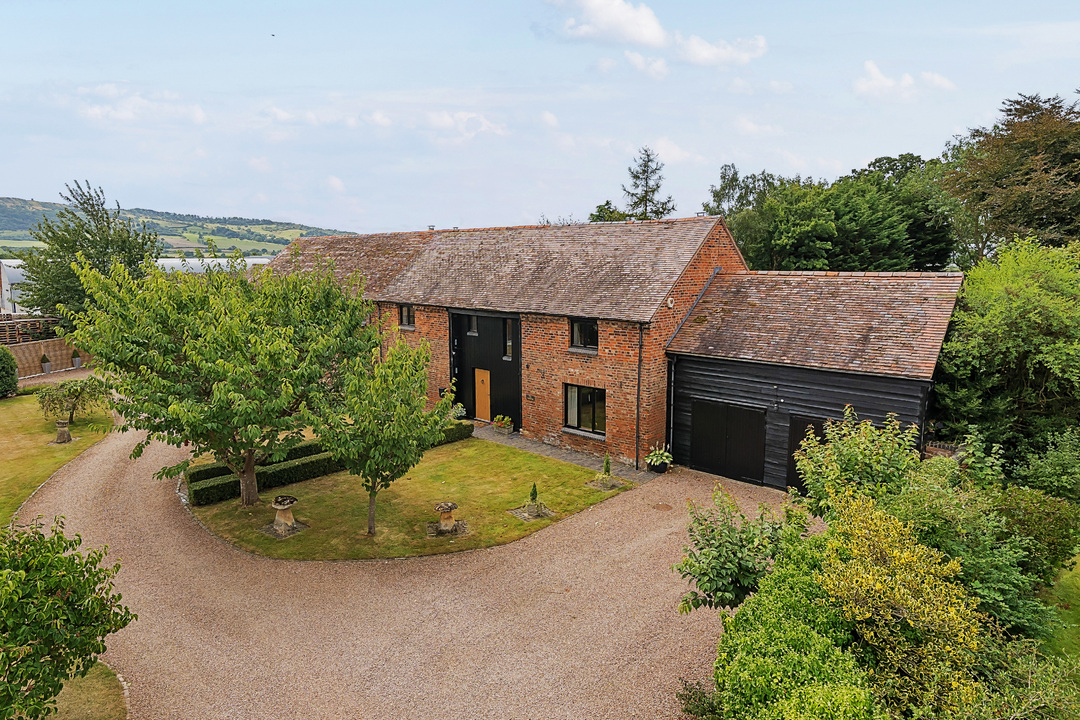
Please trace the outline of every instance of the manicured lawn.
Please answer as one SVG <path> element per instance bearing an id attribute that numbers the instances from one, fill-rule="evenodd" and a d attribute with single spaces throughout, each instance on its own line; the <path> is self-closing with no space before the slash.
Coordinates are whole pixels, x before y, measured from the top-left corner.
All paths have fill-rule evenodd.
<path id="1" fill-rule="evenodd" d="M 192 509 L 212 531 L 247 550 L 271 557 L 295 559 L 363 559 L 435 554 L 497 545 L 516 540 L 618 492 L 603 492 L 584 485 L 595 477 L 594 471 L 483 440 L 472 438 L 429 450 L 421 464 L 378 495 L 375 538 L 366 535 L 368 499 L 358 479 L 344 472 L 264 492 L 262 505 L 244 510 L 237 499 Z M 275 512 L 269 505 L 275 494 L 288 494 L 299 498 L 293 512 L 297 520 L 311 527 L 292 537 L 278 540 L 258 532 L 272 522 Z M 459 505 L 453 516 L 468 523 L 470 533 L 464 536 L 427 538 L 426 525 L 439 519 L 432 506 L 441 501 L 453 501 Z M 526 503 L 533 481 L 537 484 L 540 499 L 558 514 L 554 517 L 525 522 L 505 512 Z"/>
<path id="2" fill-rule="evenodd" d="M 1080 655 L 1080 564 L 1073 570 L 1063 573 L 1050 591 L 1048 600 L 1057 607 L 1063 625 L 1047 645 L 1048 649 L 1054 652 L 1074 656 Z"/>
<path id="3" fill-rule="evenodd" d="M 100 429 L 111 427 L 111 415 L 105 412 L 77 419 L 70 429 L 75 442 L 63 445 L 49 445 L 56 437 L 55 421 L 44 418 L 39 410 L 36 398 L 31 395 L 0 400 L 0 437 L 3 443 L 3 458 L 0 464 L 0 523 L 7 524 L 16 510 L 29 495 L 58 469 L 102 437 L 102 432 L 93 430 L 90 425 L 95 425 Z"/>
<path id="4" fill-rule="evenodd" d="M 86 677 L 69 681 L 57 698 L 58 713 L 50 717 L 56 720 L 126 720 L 127 712 L 123 696 L 123 690 L 115 673 L 103 663 L 97 662 Z"/>

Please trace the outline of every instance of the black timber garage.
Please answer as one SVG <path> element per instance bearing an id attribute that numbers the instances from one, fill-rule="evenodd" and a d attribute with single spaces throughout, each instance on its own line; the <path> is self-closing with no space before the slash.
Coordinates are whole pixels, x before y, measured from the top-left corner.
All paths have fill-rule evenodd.
<path id="1" fill-rule="evenodd" d="M 825 421 L 842 417 L 845 406 L 850 404 L 862 418 L 882 423 L 891 412 L 902 422 L 923 426 L 934 367 L 962 279 L 961 273 L 771 273 L 718 274 L 704 291 L 669 344 L 669 440 L 676 463 L 742 481 L 782 488 L 799 485 L 791 456 L 810 425 L 820 430 Z"/>

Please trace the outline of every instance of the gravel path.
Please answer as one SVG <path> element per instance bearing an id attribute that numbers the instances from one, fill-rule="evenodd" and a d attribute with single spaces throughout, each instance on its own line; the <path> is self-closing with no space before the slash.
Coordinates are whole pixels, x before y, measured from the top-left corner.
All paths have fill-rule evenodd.
<path id="1" fill-rule="evenodd" d="M 155 443 L 136 462 L 127 458 L 136 438 L 114 433 L 65 467 L 30 499 L 19 516 L 66 514 L 68 531 L 81 533 L 86 546 L 110 545 L 110 557 L 123 563 L 116 585 L 140 619 L 110 639 L 106 659 L 129 683 L 130 720 L 169 718 L 275 718 L 364 719 L 431 717 L 520 719 L 535 718 L 679 718 L 675 694 L 680 677 L 703 678 L 709 675 L 720 627 L 718 616 L 704 609 L 683 617 L 675 609 L 685 585 L 670 569 L 685 541 L 686 499 L 708 501 L 714 477 L 679 469 L 507 546 L 452 555 L 389 561 L 307 562 L 272 560 L 249 555 L 209 535 L 180 504 L 174 482 L 152 480 L 153 471 L 180 458 L 176 449 Z M 730 489 L 748 511 L 760 500 L 778 502 L 780 493 L 731 482 Z"/>

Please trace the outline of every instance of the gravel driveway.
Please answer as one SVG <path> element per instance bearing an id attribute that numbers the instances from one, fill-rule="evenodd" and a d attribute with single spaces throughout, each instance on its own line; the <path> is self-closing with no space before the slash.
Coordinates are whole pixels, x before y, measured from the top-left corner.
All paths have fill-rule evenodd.
<path id="1" fill-rule="evenodd" d="M 123 563 L 116 585 L 140 619 L 108 641 L 107 661 L 129 682 L 130 719 L 417 718 L 678 718 L 677 679 L 708 677 L 721 625 L 716 614 L 704 609 L 683 617 L 675 609 L 685 585 L 670 569 L 685 541 L 686 499 L 708 501 L 714 477 L 678 469 L 508 546 L 451 555 L 388 561 L 310 562 L 272 560 L 249 555 L 209 535 L 182 506 L 172 481 L 153 480 L 153 472 L 180 459 L 179 450 L 155 443 L 136 462 L 127 458 L 136 438 L 114 433 L 65 467 L 30 499 L 19 516 L 66 514 L 69 532 L 79 532 L 88 546 L 110 545 L 110 557 Z M 781 493 L 731 482 L 729 488 L 748 511 L 760 500 L 779 502 Z"/>

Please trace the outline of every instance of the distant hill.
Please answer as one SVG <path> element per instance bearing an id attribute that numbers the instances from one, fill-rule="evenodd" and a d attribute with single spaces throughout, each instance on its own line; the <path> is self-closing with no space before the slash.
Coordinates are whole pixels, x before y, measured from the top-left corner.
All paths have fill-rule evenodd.
<path id="1" fill-rule="evenodd" d="M 207 217 L 136 208 L 120 210 L 122 215 L 157 231 L 165 246 L 167 255 L 191 255 L 198 250 L 205 250 L 211 241 L 221 250 L 239 249 L 244 255 L 260 255 L 275 254 L 297 237 L 344 234 L 342 231 L 268 220 L 233 217 Z M 64 204 L 4 197 L 0 197 L 0 254 L 9 255 L 11 250 L 39 246 L 28 232 L 45 217 L 52 220 Z"/>

